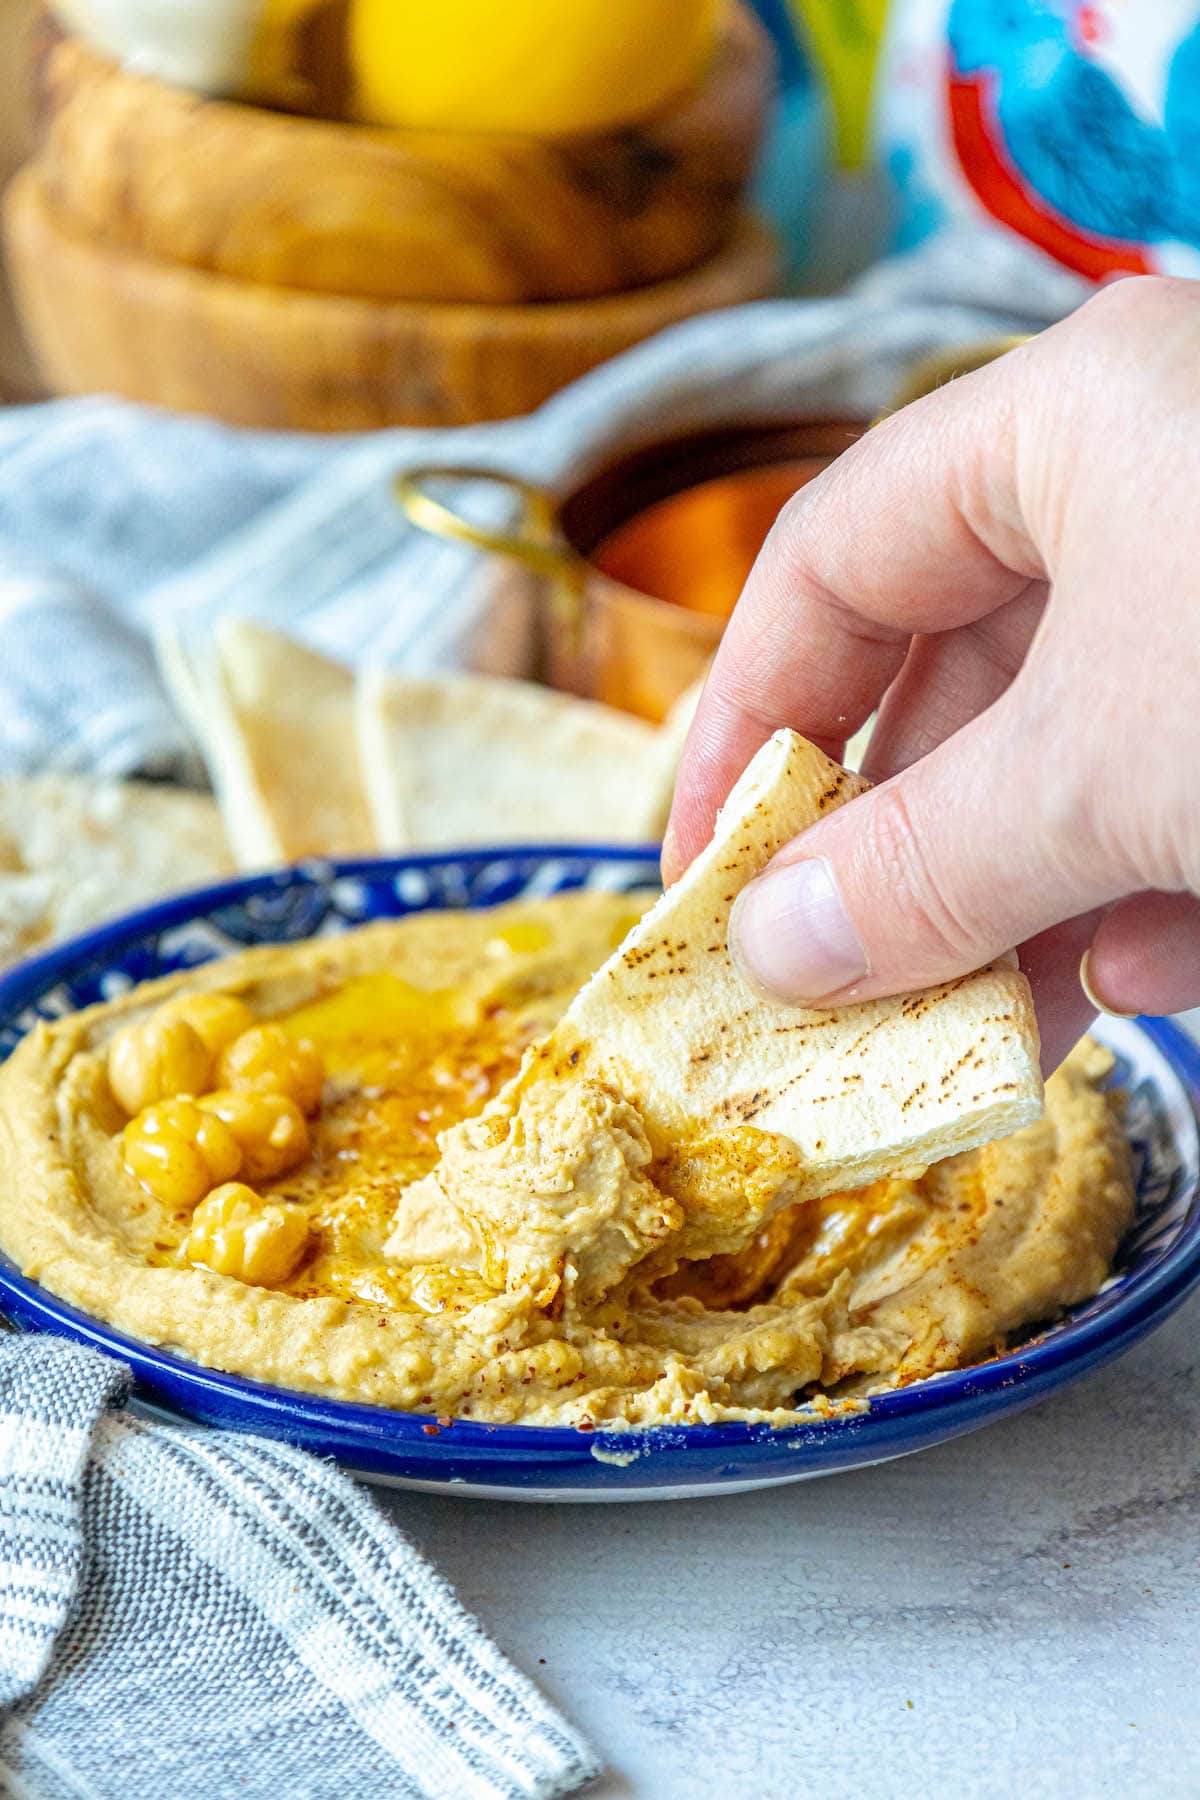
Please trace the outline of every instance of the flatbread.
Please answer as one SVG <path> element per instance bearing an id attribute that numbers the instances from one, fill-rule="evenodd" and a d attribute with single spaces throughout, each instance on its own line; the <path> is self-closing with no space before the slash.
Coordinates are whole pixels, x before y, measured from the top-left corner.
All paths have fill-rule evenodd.
<path id="1" fill-rule="evenodd" d="M 169 893 L 206 885 L 232 873 L 232 860 L 216 805 L 209 797 L 144 782 L 95 781 L 79 777 L 42 775 L 0 779 L 0 967 Z"/>
<path id="2" fill-rule="evenodd" d="M 678 883 L 658 901 L 569 1007 L 544 1052 L 553 1063 L 579 1050 L 578 1072 L 608 1081 L 641 1112 L 653 1144 L 746 1125 L 783 1137 L 797 1148 L 801 1166 L 787 1198 L 823 1195 L 912 1170 L 1010 1133 L 1040 1117 L 1042 1100 L 1037 1031 L 1028 984 L 1012 962 L 1003 962 L 922 993 L 822 1010 L 783 1008 L 750 995 L 725 947 L 730 910 L 737 895 L 787 841 L 868 786 L 793 732 L 781 730 L 755 756 L 719 815 L 713 840 Z"/>
<path id="3" fill-rule="evenodd" d="M 654 757 L 655 775 L 649 788 L 649 803 L 656 821 L 656 836 L 661 837 L 669 819 L 678 774 L 686 742 L 701 699 L 707 675 L 707 669 L 704 675 L 681 693 L 672 705 L 656 732 Z"/>
<path id="4" fill-rule="evenodd" d="M 669 806 L 678 747 L 645 722 L 617 710 L 526 682 L 469 674 L 422 679 L 376 670 L 361 675 L 358 710 L 359 746 L 377 842 L 385 848 L 434 848 L 542 842 L 651 842 L 661 834 Z"/>
<path id="5" fill-rule="evenodd" d="M 258 868 L 308 857 L 368 854 L 375 846 L 375 837 L 359 762 L 355 727 L 354 676 L 348 668 L 282 635 L 244 619 L 221 620 L 207 653 L 184 648 L 181 638 L 160 638 L 159 655 L 165 678 L 200 743 L 235 855 L 243 868 Z"/>

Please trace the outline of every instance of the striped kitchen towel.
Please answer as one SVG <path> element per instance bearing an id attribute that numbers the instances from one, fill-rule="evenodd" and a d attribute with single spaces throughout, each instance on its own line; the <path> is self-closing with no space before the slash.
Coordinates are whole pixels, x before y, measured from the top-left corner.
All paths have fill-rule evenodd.
<path id="1" fill-rule="evenodd" d="M 0 1338 L 0 1739 L 0 1791 L 16 1800 L 546 1800 L 573 1792 L 599 1771 L 590 1749 L 507 1662 L 436 1574 L 349 1479 L 310 1456 L 279 1444 L 144 1420 L 122 1410 L 128 1372 L 95 1352 L 49 1338 Z"/>

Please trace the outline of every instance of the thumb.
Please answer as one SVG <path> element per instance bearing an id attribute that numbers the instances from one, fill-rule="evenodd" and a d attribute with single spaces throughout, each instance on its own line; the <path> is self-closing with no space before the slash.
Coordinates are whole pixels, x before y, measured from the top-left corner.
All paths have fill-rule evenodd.
<path id="1" fill-rule="evenodd" d="M 750 985 L 779 1000 L 812 1005 L 864 999 L 922 988 L 969 972 L 1051 926 L 1084 913 L 1139 885 L 1093 837 L 1082 793 L 1074 797 L 1060 758 L 1052 784 L 1045 780 L 1043 754 L 1013 715 L 1011 689 L 1004 699 L 904 772 L 839 809 L 788 845 L 739 897 L 730 920 L 730 950 Z"/>

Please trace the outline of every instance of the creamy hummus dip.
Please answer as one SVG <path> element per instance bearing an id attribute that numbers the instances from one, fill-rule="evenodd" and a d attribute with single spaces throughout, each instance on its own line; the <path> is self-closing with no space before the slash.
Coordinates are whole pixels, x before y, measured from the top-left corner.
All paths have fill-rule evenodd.
<path id="1" fill-rule="evenodd" d="M 547 1425 L 797 1419 L 797 1412 L 978 1360 L 1101 1287 L 1132 1212 L 1131 1173 L 1116 1100 L 1100 1086 L 1111 1062 L 1101 1047 L 1084 1042 L 1048 1085 L 1045 1118 L 1005 1140 L 859 1191 L 787 1204 L 788 1143 L 746 1125 L 668 1146 L 651 1144 L 636 1109 L 615 1090 L 568 1067 L 540 1067 L 536 1049 L 582 983 L 624 937 L 649 897 L 581 892 L 477 913 L 431 913 L 301 945 L 251 950 L 34 1029 L 0 1073 L 0 1248 L 49 1290 L 125 1332 L 208 1365 L 296 1389 L 437 1415 Z M 780 1207 L 747 1243 L 737 1227 L 747 1193 L 772 1196 Z M 495 1098 L 527 1058 L 517 1098 Z"/>

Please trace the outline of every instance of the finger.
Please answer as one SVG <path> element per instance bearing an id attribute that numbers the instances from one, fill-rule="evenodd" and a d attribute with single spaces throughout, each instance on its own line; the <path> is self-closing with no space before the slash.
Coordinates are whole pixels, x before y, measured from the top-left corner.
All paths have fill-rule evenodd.
<path id="1" fill-rule="evenodd" d="M 862 725 L 904 663 L 910 634 L 883 628 L 857 630 L 834 608 L 807 591 L 767 599 L 783 564 L 774 561 L 769 539 L 722 640 L 685 743 L 663 850 L 664 877 L 669 882 L 677 878 L 711 837 L 717 810 L 751 758 L 778 727 L 791 724 L 838 761 L 846 740 Z M 858 647 L 852 659 L 849 648 L 852 638 Z"/>
<path id="2" fill-rule="evenodd" d="M 753 985 L 781 999 L 813 1006 L 923 988 L 967 972 L 1059 923 L 1111 902 L 1128 889 L 1128 869 L 1091 821 L 1083 771 L 1050 753 L 1055 725 L 1034 694 L 1027 705 L 1020 679 L 998 703 L 911 768 L 832 813 L 781 851 L 764 874 L 742 891 L 730 922 L 730 946 Z"/>
<path id="3" fill-rule="evenodd" d="M 1200 1006 L 1200 899 L 1188 894 L 1149 892 L 1126 898 L 1100 921 L 1084 960 L 1082 978 L 1097 1008 L 1110 1013 L 1163 1015 Z"/>
<path id="4" fill-rule="evenodd" d="M 1085 993 L 1080 978 L 1081 961 L 1104 915 L 1101 911 L 1094 911 L 1043 932 L 1019 947 L 1020 966 L 1029 981 L 1040 1033 L 1042 1072 L 1048 1078 L 1092 1024 L 1097 1008 Z"/>
<path id="5" fill-rule="evenodd" d="M 862 771 L 875 784 L 909 767 L 993 704 L 1008 687 L 1021 666 L 1046 604 L 1045 583 L 1030 583 L 1021 594 L 989 616 L 957 630 L 914 639 L 904 665 L 884 697 Z"/>
<path id="6" fill-rule="evenodd" d="M 1019 372 L 1033 346 L 940 390 L 876 427 L 789 502 L 770 533 L 724 636 L 685 747 L 669 833 L 666 874 L 673 879 L 708 840 L 717 809 L 755 751 L 778 726 L 793 726 L 834 754 L 869 715 L 900 670 L 912 635 L 946 631 L 986 616 L 1014 599 L 1045 572 L 1021 522 L 1016 490 L 1015 418 L 1026 382 Z"/>

